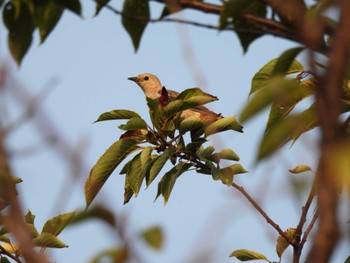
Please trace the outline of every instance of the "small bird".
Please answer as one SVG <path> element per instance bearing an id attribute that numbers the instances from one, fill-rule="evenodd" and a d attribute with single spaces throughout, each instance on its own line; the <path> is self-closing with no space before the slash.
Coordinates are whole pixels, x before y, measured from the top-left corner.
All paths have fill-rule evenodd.
<path id="1" fill-rule="evenodd" d="M 149 73 L 144 73 L 138 75 L 134 77 L 129 77 L 128 79 L 135 82 L 142 89 L 144 93 L 147 98 L 155 99 L 160 98 L 164 99 L 164 96 L 168 102 L 175 100 L 179 93 L 175 91 L 167 89 L 163 86 L 157 76 L 153 74 Z M 223 118 L 221 115 L 214 112 L 203 106 L 196 106 L 196 107 L 183 111 L 181 118 L 184 119 L 195 115 L 199 116 L 202 120 L 215 121 L 215 120 Z"/>

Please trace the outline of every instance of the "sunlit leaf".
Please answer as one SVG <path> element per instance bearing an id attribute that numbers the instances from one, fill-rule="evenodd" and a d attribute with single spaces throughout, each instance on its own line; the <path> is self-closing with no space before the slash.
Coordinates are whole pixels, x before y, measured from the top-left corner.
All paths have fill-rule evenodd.
<path id="1" fill-rule="evenodd" d="M 196 153 L 199 158 L 204 159 L 208 158 L 209 157 L 214 153 L 215 149 L 213 146 L 209 146 L 205 148 L 204 147 L 200 147 L 197 151 Z"/>
<path id="2" fill-rule="evenodd" d="M 161 170 L 165 164 L 169 159 L 171 156 L 171 155 L 175 153 L 176 149 L 175 147 L 170 147 L 166 149 L 165 150 L 154 162 L 150 169 L 149 175 L 150 176 L 146 178 L 146 183 L 148 187 L 153 180 L 154 180 Z"/>
<path id="3" fill-rule="evenodd" d="M 249 94 L 251 95 L 251 94 L 264 87 L 273 79 L 274 74 L 273 74 L 278 58 L 276 58 L 271 60 L 260 69 L 254 76 L 252 80 L 252 84 L 251 89 Z M 303 71 L 304 69 L 302 65 L 299 61 L 295 60 L 294 60 L 290 66 L 286 73 L 287 74 L 295 73 Z"/>
<path id="4" fill-rule="evenodd" d="M 107 262 L 120 263 L 124 263 L 128 262 L 129 257 L 129 252 L 127 248 L 125 247 L 112 247 L 114 248 L 107 249 L 99 253 L 90 260 L 89 263 L 100 263 Z"/>
<path id="5" fill-rule="evenodd" d="M 289 49 L 283 52 L 279 58 L 278 57 L 274 68 L 272 73 L 273 75 L 278 74 L 283 74 L 287 73 L 290 69 L 293 63 L 295 63 L 295 59 L 299 54 L 300 52 L 304 50 L 304 47 L 298 47 L 290 49 Z M 301 69 L 303 68 L 299 68 L 299 70 Z"/>
<path id="6" fill-rule="evenodd" d="M 292 169 L 289 170 L 290 173 L 297 174 L 302 173 L 307 171 L 311 171 L 311 168 L 307 165 L 298 165 Z"/>
<path id="7" fill-rule="evenodd" d="M 19 247 L 17 245 L 5 242 L 6 243 L 1 243 L 1 247 L 8 253 L 13 254 L 18 254 L 19 250 Z"/>
<path id="8" fill-rule="evenodd" d="M 25 223 L 34 224 L 35 217 L 36 216 L 32 214 L 30 210 L 29 209 L 27 213 L 24 217 L 25 221 Z"/>
<path id="9" fill-rule="evenodd" d="M 254 93 L 254 97 L 253 95 L 248 102 L 244 107 L 241 113 L 240 118 L 241 121 L 244 122 L 248 120 L 263 110 L 269 105 L 279 99 L 285 98 L 293 90 L 298 88 L 300 83 L 295 79 L 285 79 L 280 76 L 275 76 L 270 81 L 263 89 L 260 89 Z"/>
<path id="10" fill-rule="evenodd" d="M 189 131 L 197 129 L 203 127 L 205 121 L 202 120 L 199 116 L 195 115 L 190 117 L 189 117 L 185 119 L 180 123 L 179 130 L 180 133 L 183 134 Z"/>
<path id="11" fill-rule="evenodd" d="M 48 220 L 44 225 L 42 231 L 42 233 L 49 233 L 55 236 L 59 235 L 64 228 L 72 221 L 75 215 L 76 211 L 73 211 L 73 212 L 62 214 L 54 217 Z"/>
<path id="12" fill-rule="evenodd" d="M 148 127 L 147 123 L 141 118 L 139 117 L 133 117 L 124 125 L 120 125 L 119 128 L 123 130 L 146 130 Z"/>
<path id="13" fill-rule="evenodd" d="M 30 210 L 29 209 L 27 213 L 24 217 L 25 223 L 27 228 L 29 232 L 31 237 L 33 238 L 37 237 L 39 233 L 34 225 L 35 215 L 32 214 Z"/>
<path id="14" fill-rule="evenodd" d="M 132 40 L 134 46 L 135 52 L 137 51 L 139 46 L 142 35 L 147 25 L 148 21 L 150 17 L 149 5 L 148 0 L 125 0 L 123 6 L 123 10 L 122 23 L 124 27 L 130 36 Z"/>
<path id="15" fill-rule="evenodd" d="M 50 233 L 46 232 L 43 232 L 33 240 L 36 247 L 37 246 L 41 247 L 60 248 L 64 248 L 69 247 L 54 235 Z"/>
<path id="16" fill-rule="evenodd" d="M 238 155 L 231 149 L 228 148 L 226 149 L 221 150 L 218 154 L 219 154 L 220 159 L 225 159 L 235 161 L 239 161 L 240 159 Z"/>
<path id="17" fill-rule="evenodd" d="M 211 123 L 205 130 L 205 136 L 207 137 L 213 134 L 218 133 L 229 130 L 235 130 L 233 131 L 243 132 L 243 126 L 242 126 L 237 122 L 236 117 L 237 116 L 229 116 L 231 117 L 227 117 L 217 120 L 216 121 Z"/>
<path id="18" fill-rule="evenodd" d="M 280 235 L 279 235 L 276 242 L 276 251 L 277 255 L 281 258 L 281 257 L 283 253 L 290 244 L 287 240 Z M 295 228 L 290 228 L 285 231 L 284 232 L 291 241 L 294 237 L 295 232 Z"/>
<path id="19" fill-rule="evenodd" d="M 141 162 L 140 157 L 141 153 L 139 153 L 132 159 L 129 166 L 128 171 L 126 175 L 126 179 L 128 182 L 136 197 L 138 195 L 140 187 L 141 187 L 143 180 L 145 176 L 145 173 L 142 174 L 141 171 Z"/>
<path id="20" fill-rule="evenodd" d="M 196 96 L 201 96 L 211 98 L 212 101 L 218 100 L 217 97 L 214 96 L 210 94 L 205 92 L 199 88 L 190 88 L 181 92 L 176 98 L 176 100 L 182 100 L 184 101 Z"/>
<path id="21" fill-rule="evenodd" d="M 261 1 L 257 0 L 229 0 L 225 2 L 222 12 L 220 16 L 220 29 L 229 28 L 234 28 L 237 34 L 244 52 L 248 50 L 249 45 L 257 38 L 261 36 L 261 33 L 256 32 L 255 27 L 250 24 L 244 20 L 243 15 L 246 14 L 251 14 L 258 17 L 265 17 L 267 12 L 265 3 Z"/>
<path id="22" fill-rule="evenodd" d="M 124 139 L 116 142 L 101 156 L 97 162 L 93 167 L 90 172 L 89 176 L 85 183 L 85 192 L 86 206 L 88 207 L 96 196 L 106 181 L 114 170 L 127 156 L 138 148 L 138 141 L 131 139 Z"/>
<path id="23" fill-rule="evenodd" d="M 243 249 L 239 249 L 234 251 L 230 254 L 230 257 L 236 257 L 238 260 L 243 261 L 259 260 L 263 260 L 268 261 L 268 259 L 262 254 L 251 250 Z"/>
<path id="24" fill-rule="evenodd" d="M 163 233 L 162 229 L 158 226 L 154 226 L 156 227 L 152 227 L 146 230 L 141 233 L 141 236 L 147 245 L 154 249 L 158 250 L 162 248 L 164 241 Z"/>
<path id="25" fill-rule="evenodd" d="M 224 184 L 228 185 L 229 187 L 232 183 L 234 178 L 234 175 L 248 172 L 239 164 L 233 164 L 233 165 L 220 169 L 220 178 Z M 214 179 L 214 176 L 213 177 Z"/>
<path id="26" fill-rule="evenodd" d="M 110 120 L 131 119 L 131 118 L 136 117 L 141 118 L 139 114 L 133 111 L 127 110 L 111 110 L 113 111 L 102 113 L 99 117 L 95 122 L 105 121 Z"/>

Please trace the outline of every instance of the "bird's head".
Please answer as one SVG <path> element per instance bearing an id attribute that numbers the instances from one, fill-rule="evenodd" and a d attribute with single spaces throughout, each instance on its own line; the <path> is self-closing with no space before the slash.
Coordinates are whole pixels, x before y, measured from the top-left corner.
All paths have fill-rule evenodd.
<path id="1" fill-rule="evenodd" d="M 138 84 L 138 85 L 143 91 L 148 98 L 155 99 L 161 96 L 162 85 L 159 79 L 154 74 L 148 73 L 144 73 L 138 75 L 134 77 L 129 77 L 128 79 Z"/>

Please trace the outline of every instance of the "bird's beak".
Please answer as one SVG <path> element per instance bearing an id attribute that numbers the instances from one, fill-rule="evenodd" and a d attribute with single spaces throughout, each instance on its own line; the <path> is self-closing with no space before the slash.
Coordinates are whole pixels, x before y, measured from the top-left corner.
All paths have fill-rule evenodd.
<path id="1" fill-rule="evenodd" d="M 137 83 L 138 78 L 136 77 L 130 77 L 127 79 L 133 81 Z"/>

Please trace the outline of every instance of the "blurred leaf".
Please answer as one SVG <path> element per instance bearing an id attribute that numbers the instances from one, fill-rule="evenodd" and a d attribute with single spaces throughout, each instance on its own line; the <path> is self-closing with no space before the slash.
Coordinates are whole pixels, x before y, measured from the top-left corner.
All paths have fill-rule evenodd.
<path id="1" fill-rule="evenodd" d="M 307 171 L 311 171 L 311 168 L 309 166 L 305 165 L 298 165 L 292 169 L 289 170 L 290 173 L 297 174 L 302 173 Z"/>
<path id="2" fill-rule="evenodd" d="M 277 255 L 281 258 L 281 257 L 285 250 L 290 244 L 288 241 L 281 236 L 279 235 L 277 239 L 276 246 L 276 251 Z M 291 241 L 294 237 L 295 232 L 295 228 L 290 228 L 285 231 L 284 232 Z"/>
<path id="3" fill-rule="evenodd" d="M 286 90 L 285 94 L 281 94 L 281 96 L 277 97 L 275 101 L 272 104 L 269 115 L 267 125 L 265 131 L 269 130 L 272 126 L 280 121 L 288 115 L 296 105 L 298 103 L 305 98 L 313 94 L 316 88 L 316 85 L 314 79 L 308 79 L 298 83 L 297 87 Z"/>
<path id="4" fill-rule="evenodd" d="M 161 194 L 164 198 L 164 205 L 166 205 L 168 201 L 173 188 L 177 179 L 180 175 L 188 170 L 192 165 L 193 164 L 188 163 L 180 162 L 170 170 L 167 172 L 165 174 L 162 178 L 158 185 L 158 190 L 156 198 L 157 199 Z"/>
<path id="5" fill-rule="evenodd" d="M 87 220 L 94 219 L 99 219 L 103 221 L 112 226 L 115 226 L 115 218 L 113 213 L 107 208 L 101 205 L 96 205 L 91 208 L 90 209 L 77 212 L 72 221 L 70 225 L 76 224 Z"/>
<path id="6" fill-rule="evenodd" d="M 19 254 L 19 247 L 17 245 L 5 242 L 6 243 L 1 243 L 2 248 L 6 250 L 8 253 L 13 254 Z"/>
<path id="7" fill-rule="evenodd" d="M 11 242 L 8 236 L 6 235 L 0 235 L 0 241 L 7 243 L 11 243 Z"/>
<path id="8" fill-rule="evenodd" d="M 243 123 L 248 120 L 263 110 L 269 105 L 274 102 L 285 98 L 286 97 L 291 101 L 293 101 L 293 98 L 288 98 L 288 94 L 292 93 L 292 91 L 298 88 L 300 83 L 295 79 L 285 79 L 280 76 L 276 76 L 262 89 L 256 91 L 253 97 L 251 97 L 247 104 L 244 107 L 241 113 L 240 119 Z"/>
<path id="9" fill-rule="evenodd" d="M 200 159 L 204 159 L 204 160 L 209 157 L 214 153 L 215 149 L 213 146 L 209 146 L 205 148 L 204 147 L 200 147 L 197 151 L 196 153 L 197 155 Z"/>
<path id="10" fill-rule="evenodd" d="M 348 257 L 347 258 L 344 263 L 350 263 L 350 256 Z"/>
<path id="11" fill-rule="evenodd" d="M 73 12 L 80 16 L 81 14 L 81 5 L 79 0 L 55 0 L 56 3 L 59 4 L 65 8 L 68 9 Z"/>
<path id="12" fill-rule="evenodd" d="M 146 244 L 150 246 L 152 248 L 158 250 L 162 248 L 164 241 L 163 233 L 162 229 L 158 226 L 154 226 L 156 227 L 152 227 L 142 232 L 141 235 Z"/>
<path id="13" fill-rule="evenodd" d="M 54 235 L 50 233 L 46 232 L 43 232 L 33 240 L 36 247 L 37 246 L 41 247 L 60 248 L 64 248 L 69 247 L 65 244 L 59 239 Z"/>
<path id="14" fill-rule="evenodd" d="M 12 1 L 8 1 L 3 10 L 3 17 L 4 23 L 8 30 L 8 43 L 9 49 L 13 57 L 19 66 L 24 56 L 28 50 L 31 44 L 32 40 L 32 34 L 34 30 L 34 24 L 28 7 L 26 3 L 22 2 L 21 4 L 16 6 Z"/>
<path id="15" fill-rule="evenodd" d="M 36 216 L 32 214 L 30 210 L 28 210 L 28 211 L 24 218 L 25 219 L 25 223 L 34 224 L 35 217 Z"/>
<path id="16" fill-rule="evenodd" d="M 244 14 L 250 14 L 254 15 L 258 17 L 265 17 L 267 12 L 265 3 L 261 1 L 257 0 L 229 0 L 225 2 L 222 12 L 220 16 L 220 29 L 229 28 L 233 27 L 239 39 L 244 52 L 247 52 L 249 45 L 256 39 L 262 35 L 261 33 L 257 33 L 255 27 L 245 21 L 243 17 Z"/>
<path id="17" fill-rule="evenodd" d="M 205 130 L 205 137 L 207 137 L 213 134 L 218 133 L 229 130 L 235 130 L 233 131 L 243 132 L 243 127 L 237 122 L 236 117 L 237 116 L 229 116 L 231 117 L 227 117 L 220 119 L 216 120 L 216 121 L 211 123 Z"/>
<path id="18" fill-rule="evenodd" d="M 59 21 L 64 10 L 65 9 L 54 1 L 29 1 L 29 6 L 36 25 L 39 28 L 41 43 L 43 43 Z"/>
<path id="19" fill-rule="evenodd" d="M 230 160 L 235 161 L 239 161 L 240 159 L 238 155 L 231 149 L 228 148 L 226 149 L 221 150 L 218 154 L 221 160 L 222 159 Z"/>
<path id="20" fill-rule="evenodd" d="M 0 257 L 0 263 L 11 263 L 10 260 L 6 257 Z"/>
<path id="21" fill-rule="evenodd" d="M 150 176 L 146 177 L 146 185 L 149 186 L 159 173 L 165 164 L 174 153 L 175 153 L 176 149 L 176 148 L 172 146 L 166 149 L 165 150 L 154 162 L 150 169 L 149 175 Z"/>
<path id="22" fill-rule="evenodd" d="M 332 170 L 334 173 L 334 178 L 332 179 L 335 179 L 338 186 L 338 191 L 341 192 L 344 187 L 345 186 L 349 192 L 350 188 L 350 164 L 348 158 L 350 154 L 350 141 L 347 137 L 346 139 L 344 139 L 340 142 L 336 144 L 333 144 L 328 151 L 330 162 L 332 165 Z"/>
<path id="23" fill-rule="evenodd" d="M 106 181 L 114 170 L 127 156 L 138 148 L 138 141 L 131 139 L 124 139 L 116 142 L 102 155 L 94 166 L 91 170 L 88 178 L 85 183 L 85 191 L 86 207 L 90 207 L 89 206 Z"/>
<path id="24" fill-rule="evenodd" d="M 110 1 L 111 0 L 95 0 L 96 3 L 95 14 L 94 16 L 97 16 L 99 14 L 103 7 L 107 5 Z"/>
<path id="25" fill-rule="evenodd" d="M 315 119 L 315 111 L 314 106 L 312 106 L 300 114 L 287 116 L 287 117 L 272 127 L 266 132 L 261 140 L 257 156 L 257 161 L 258 161 L 268 156 L 280 148 L 288 142 L 288 141 L 293 140 L 294 142 L 305 132 L 310 130 L 315 127 L 317 122 Z"/>
<path id="26" fill-rule="evenodd" d="M 124 263 L 128 262 L 129 256 L 129 252 L 127 248 L 123 247 L 115 247 L 117 248 L 113 248 L 105 250 L 97 254 L 94 258 L 88 262 L 93 263 L 102 263 L 107 262 L 120 263 Z"/>
<path id="27" fill-rule="evenodd" d="M 263 260 L 268 261 L 268 260 L 264 255 L 254 251 L 245 249 L 234 250 L 230 255 L 230 257 L 236 257 L 238 260 L 243 261 L 259 260 Z"/>
<path id="28" fill-rule="evenodd" d="M 252 80 L 252 84 L 251 89 L 249 95 L 264 87 L 273 80 L 274 75 L 273 73 L 276 67 L 277 61 L 278 63 L 279 58 L 276 58 L 271 60 L 260 69 L 254 76 Z M 302 65 L 299 61 L 295 60 L 294 59 L 286 73 L 286 74 L 290 74 L 300 72 L 304 70 L 303 66 Z"/>
<path id="29" fill-rule="evenodd" d="M 137 51 L 139 46 L 142 35 L 145 29 L 150 18 L 149 4 L 147 0 L 125 0 L 123 6 L 123 10 L 122 23 L 125 29 L 131 37 L 134 47 L 135 52 Z"/>
<path id="30" fill-rule="evenodd" d="M 110 120 L 131 119 L 131 118 L 136 117 L 141 118 L 140 115 L 133 111 L 127 110 L 111 110 L 113 111 L 102 113 L 99 117 L 95 122 L 105 121 Z"/>
<path id="31" fill-rule="evenodd" d="M 73 211 L 73 212 L 62 214 L 54 217 L 48 220 L 44 225 L 42 231 L 42 233 L 49 233 L 55 236 L 59 235 L 64 228 L 72 221 L 75 215 L 76 211 Z"/>
<path id="32" fill-rule="evenodd" d="M 286 74 L 290 69 L 293 63 L 295 63 L 296 60 L 295 59 L 299 54 L 300 52 L 304 50 L 304 47 L 297 47 L 295 48 L 289 49 L 283 52 L 280 57 L 278 57 L 274 68 L 272 74 L 272 75 L 281 74 Z"/>
<path id="33" fill-rule="evenodd" d="M 124 125 L 120 125 L 119 128 L 123 130 L 146 130 L 148 129 L 148 125 L 147 124 L 142 118 L 138 117 L 133 117 Z"/>

